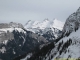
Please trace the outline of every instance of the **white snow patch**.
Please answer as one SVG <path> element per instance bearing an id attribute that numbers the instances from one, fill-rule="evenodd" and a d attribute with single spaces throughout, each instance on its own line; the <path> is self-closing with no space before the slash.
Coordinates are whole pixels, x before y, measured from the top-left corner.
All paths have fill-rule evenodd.
<path id="1" fill-rule="evenodd" d="M 4 40 L 3 43 L 4 44 L 6 45 L 8 41 L 9 40 Z"/>
<path id="2" fill-rule="evenodd" d="M 60 29 L 58 30 L 62 30 L 64 25 L 64 23 L 56 19 L 54 19 L 53 22 L 52 26 L 55 28 Z"/>
<path id="3" fill-rule="evenodd" d="M 26 60 L 31 57 L 32 53 L 30 53 L 24 58 L 19 60 Z"/>
<path id="4" fill-rule="evenodd" d="M 21 46 L 21 45 L 22 44 L 18 45 Z"/>
<path id="5" fill-rule="evenodd" d="M 13 48 L 13 54 L 17 54 L 16 53 Z"/>
<path id="6" fill-rule="evenodd" d="M 47 19 L 46 19 L 42 21 L 33 21 L 35 22 L 32 21 L 28 22 L 26 26 L 25 24 L 25 28 L 29 30 L 29 29 L 33 28 L 32 29 L 34 28 L 37 29 L 35 28 L 39 29 L 52 28 L 52 27 L 62 30 L 64 25 L 64 22 L 58 21 L 60 20 L 55 19 L 52 21 L 51 21 Z"/>
<path id="7" fill-rule="evenodd" d="M 4 47 L 3 46 L 1 50 L 0 48 L 0 52 L 5 53 L 6 52 L 6 48 Z"/>
<path id="8" fill-rule="evenodd" d="M 13 32 L 13 30 L 19 30 L 17 31 L 27 33 L 21 28 L 4 28 L 0 29 L 0 31 L 4 31 L 6 34 L 9 30 L 9 32 Z"/>

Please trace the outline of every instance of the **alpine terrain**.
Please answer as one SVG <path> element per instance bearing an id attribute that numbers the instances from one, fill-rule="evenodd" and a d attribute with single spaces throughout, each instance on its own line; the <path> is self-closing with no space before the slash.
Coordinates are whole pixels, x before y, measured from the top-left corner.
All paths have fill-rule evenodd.
<path id="1" fill-rule="evenodd" d="M 32 55 L 29 54 L 24 58 L 20 60 L 56 60 L 54 59 L 59 60 L 65 60 L 63 59 L 68 60 L 69 60 L 69 58 L 73 60 L 80 60 L 80 7 L 79 9 L 68 17 L 65 23 L 62 31 L 62 34 L 59 38 L 58 36 L 58 40 L 57 38 L 55 42 L 52 42 L 49 44 L 44 45 L 42 48 L 34 53 L 32 53 Z"/>
<path id="2" fill-rule="evenodd" d="M 1 23 L 0 26 L 0 60 L 13 60 L 15 58 L 24 54 L 27 54 L 35 50 L 36 49 L 40 48 L 38 47 L 45 45 L 43 44 L 47 44 L 48 40 L 46 40 L 43 36 L 39 36 L 39 35 L 29 31 L 25 30 L 22 24 L 13 22 L 9 22 L 11 23 Z"/>
<path id="3" fill-rule="evenodd" d="M 42 21 L 33 21 L 29 20 L 25 25 L 25 27 L 24 25 L 25 29 L 28 29 L 26 30 L 31 31 L 39 35 L 41 35 L 47 39 L 47 40 L 51 42 L 52 41 L 56 39 L 62 34 L 62 30 L 64 25 L 64 22 L 62 22 L 56 19 L 53 20 L 45 19 Z"/>

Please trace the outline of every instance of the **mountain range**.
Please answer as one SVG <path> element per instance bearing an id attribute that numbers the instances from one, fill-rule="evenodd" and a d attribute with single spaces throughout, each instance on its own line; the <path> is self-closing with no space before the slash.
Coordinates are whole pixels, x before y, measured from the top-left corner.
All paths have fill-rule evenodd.
<path id="1" fill-rule="evenodd" d="M 42 21 L 33 21 L 29 20 L 25 25 L 26 26 L 24 26 L 26 30 L 31 31 L 34 33 L 39 34 L 37 35 L 42 35 L 44 37 L 49 41 L 52 41 L 59 37 L 62 33 L 63 25 L 64 27 L 64 22 L 62 22 L 56 19 L 52 20 L 45 19 Z"/>
<path id="2" fill-rule="evenodd" d="M 42 48 L 44 45 L 48 44 L 53 41 L 59 36 L 62 34 L 62 30 L 61 30 L 63 26 L 62 24 L 61 27 L 60 26 L 58 30 L 58 26 L 55 24 L 58 23 L 56 24 L 60 23 L 64 23 L 62 22 L 61 22 L 56 19 L 53 21 L 53 22 L 46 19 L 47 20 L 43 20 L 41 23 L 40 21 L 38 22 L 36 21 L 32 24 L 32 21 L 29 20 L 24 26 L 20 23 L 13 22 L 7 23 L 1 23 L 0 26 L 0 59 L 5 60 L 11 60 L 16 57 L 20 56 L 24 54 L 29 54 L 27 53 L 34 52 L 36 48 L 37 50 L 38 48 L 38 50 Z M 32 25 L 33 25 L 34 26 L 29 26 Z M 50 24 L 52 25 L 49 25 Z"/>
<path id="3" fill-rule="evenodd" d="M 69 16 L 66 20 L 65 25 L 64 22 L 58 21 L 60 20 L 54 19 L 53 21 L 46 19 L 42 21 L 33 21 L 29 20 L 24 26 L 22 24 L 13 22 L 7 23 L 1 23 L 0 26 L 0 60 L 56 60 L 54 59 L 61 60 L 59 59 L 63 60 L 65 57 L 65 60 L 70 59 L 68 58 L 72 59 L 70 58 L 77 60 L 79 60 L 80 58 L 80 53 L 79 55 L 80 51 L 80 7 L 78 10 Z"/>
<path id="4" fill-rule="evenodd" d="M 27 30 L 30 29 L 41 29 L 52 28 L 56 28 L 60 30 L 62 30 L 64 25 L 64 22 L 62 22 L 56 19 L 53 20 L 45 19 L 42 21 L 33 21 L 29 20 L 25 25 L 25 27 Z M 35 32 L 34 30 L 33 32 Z M 58 24 L 59 24 L 59 25 L 58 26 Z"/>
<path id="5" fill-rule="evenodd" d="M 50 44 L 44 45 L 41 49 L 34 53 L 31 54 L 33 55 L 27 54 L 29 55 L 25 55 L 27 56 L 23 59 L 21 60 L 65 60 L 63 59 L 68 60 L 80 60 L 80 7 L 77 11 L 72 14 L 67 18 L 62 31 L 62 35 L 56 39 L 56 41 L 52 43 L 52 41 Z M 18 59 L 21 57 L 16 58 Z"/>

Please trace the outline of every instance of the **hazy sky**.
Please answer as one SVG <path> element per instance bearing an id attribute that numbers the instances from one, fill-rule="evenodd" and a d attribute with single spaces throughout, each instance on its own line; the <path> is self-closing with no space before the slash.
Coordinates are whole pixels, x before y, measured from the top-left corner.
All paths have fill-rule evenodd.
<path id="1" fill-rule="evenodd" d="M 57 20 L 65 21 L 68 16 L 77 10 L 80 6 L 80 0 L 0 0 L 0 22 L 9 22 L 13 21 L 14 22 L 18 22 L 24 24 L 29 20 L 45 20 L 43 19 L 48 18 L 49 20 L 53 20 L 55 18 L 59 19 Z"/>

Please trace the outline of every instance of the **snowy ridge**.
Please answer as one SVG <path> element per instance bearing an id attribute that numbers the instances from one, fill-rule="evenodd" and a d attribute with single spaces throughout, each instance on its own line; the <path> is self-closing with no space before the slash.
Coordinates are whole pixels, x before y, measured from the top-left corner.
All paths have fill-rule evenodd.
<path id="1" fill-rule="evenodd" d="M 26 34 L 26 30 L 25 32 L 22 28 L 3 28 L 1 29 L 0 30 L 0 34 L 1 32 L 0 37 L 0 45 L 2 43 L 6 45 L 9 40 L 14 39 L 13 31 L 15 30 L 16 31 L 21 32 L 25 34 Z"/>
<path id="2" fill-rule="evenodd" d="M 21 23 L 11 22 L 9 24 L 10 27 L 20 28 L 24 28 L 22 24 Z"/>
<path id="3" fill-rule="evenodd" d="M 64 29 L 63 28 L 64 22 L 58 21 L 60 20 L 55 19 L 52 21 L 51 21 L 47 19 L 43 20 L 42 22 L 40 21 L 33 21 L 29 20 L 25 26 L 26 29 L 32 28 L 37 29 L 35 28 L 39 29 L 52 28 L 56 28 L 60 30 Z"/>
<path id="4" fill-rule="evenodd" d="M 0 29 L 0 32 L 5 32 L 6 34 L 9 30 L 9 32 L 13 32 L 13 30 L 19 30 L 17 31 L 27 33 L 21 28 L 2 28 L 4 29 Z"/>
<path id="5" fill-rule="evenodd" d="M 31 31 L 37 34 L 42 35 L 44 36 L 42 37 L 44 37 L 48 40 L 53 40 L 60 36 L 62 32 L 61 32 L 63 28 L 64 22 L 58 21 L 60 20 L 54 19 L 53 21 L 46 19 L 42 21 L 33 21 L 29 20 L 24 27 L 26 28 L 24 29 L 28 29 L 26 30 Z"/>

